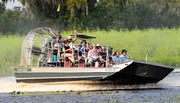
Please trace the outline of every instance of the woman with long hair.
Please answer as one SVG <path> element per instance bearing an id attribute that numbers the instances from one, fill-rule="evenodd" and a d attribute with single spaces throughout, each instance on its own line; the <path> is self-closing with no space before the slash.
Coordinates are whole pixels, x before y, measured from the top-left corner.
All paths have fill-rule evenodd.
<path id="1" fill-rule="evenodd" d="M 84 55 L 87 59 L 88 53 L 89 51 L 91 47 L 90 48 L 90 43 L 87 43 L 85 49 Z"/>
<path id="2" fill-rule="evenodd" d="M 122 63 L 121 62 L 121 60 L 119 51 L 115 51 L 112 57 L 113 62 L 116 64 Z"/>
<path id="3" fill-rule="evenodd" d="M 67 40 L 65 41 L 64 42 L 64 47 L 63 48 L 64 56 L 69 58 L 73 63 L 74 61 L 72 57 L 72 50 L 69 45 L 69 41 Z"/>

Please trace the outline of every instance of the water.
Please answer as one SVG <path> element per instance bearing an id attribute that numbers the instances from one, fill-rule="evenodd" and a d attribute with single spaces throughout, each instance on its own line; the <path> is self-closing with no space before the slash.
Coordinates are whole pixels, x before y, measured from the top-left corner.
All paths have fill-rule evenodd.
<path id="1" fill-rule="evenodd" d="M 93 103 L 103 103 L 101 102 L 109 103 L 113 102 L 114 103 L 131 103 L 129 102 L 137 103 L 141 102 L 140 103 L 144 102 L 148 103 L 152 102 L 153 103 L 158 103 L 162 102 L 171 103 L 178 103 L 180 100 L 180 95 L 179 97 L 180 90 L 175 88 L 176 89 L 157 90 L 147 90 L 129 91 L 122 91 L 104 92 L 88 92 L 80 94 L 81 93 L 73 93 L 55 94 L 45 94 L 19 95 L 0 94 L 0 102 L 9 103 L 51 103 Z"/>
<path id="2" fill-rule="evenodd" d="M 109 103 L 113 102 L 114 103 L 126 103 L 133 102 L 140 103 L 144 102 L 148 103 L 150 102 L 154 103 L 165 102 L 177 103 L 180 102 L 180 74 L 178 70 L 169 75 L 163 80 L 160 82 L 156 84 L 136 85 L 122 85 L 106 84 L 93 81 L 82 81 L 66 82 L 44 83 L 36 83 L 32 84 L 24 83 L 15 83 L 15 78 L 13 77 L 8 77 L 0 78 L 0 84 L 1 82 L 0 89 L 1 92 L 0 97 L 0 102 L 5 103 L 15 103 L 23 103 L 25 102 L 30 103 L 34 102 L 34 103 L 38 102 L 49 103 L 80 103 L 78 102 L 87 103 L 98 103 L 96 102 L 103 103 L 101 102 Z M 36 93 L 20 95 L 11 95 L 7 93 L 11 92 L 15 90 L 16 91 L 30 92 L 34 92 L 34 91 L 38 92 L 49 91 L 47 92 L 54 91 L 59 91 L 61 92 L 57 94 L 53 94 L 57 92 L 49 93 L 42 93 L 38 94 Z"/>

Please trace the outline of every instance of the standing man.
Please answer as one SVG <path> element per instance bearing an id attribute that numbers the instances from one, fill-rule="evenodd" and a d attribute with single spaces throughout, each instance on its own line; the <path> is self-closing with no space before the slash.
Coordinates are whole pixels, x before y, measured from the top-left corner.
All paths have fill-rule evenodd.
<path id="1" fill-rule="evenodd" d="M 55 39 L 51 42 L 51 47 L 53 51 L 53 58 L 54 58 L 53 62 L 56 62 L 60 60 L 58 60 L 60 57 L 61 53 L 60 52 L 62 51 L 63 43 L 62 36 L 61 35 L 57 35 Z"/>
<path id="2" fill-rule="evenodd" d="M 61 35 L 57 35 L 55 39 L 51 42 L 51 46 L 52 50 L 57 50 L 61 48 L 62 48 L 63 44 L 62 36 Z"/>

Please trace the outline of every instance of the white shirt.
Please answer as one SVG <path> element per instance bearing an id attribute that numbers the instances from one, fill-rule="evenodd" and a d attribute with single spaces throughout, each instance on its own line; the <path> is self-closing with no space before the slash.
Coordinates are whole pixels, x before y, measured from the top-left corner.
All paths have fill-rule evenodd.
<path id="1" fill-rule="evenodd" d="M 71 48 L 73 48 L 73 43 L 71 41 L 69 44 L 70 49 Z"/>
<path id="2" fill-rule="evenodd" d="M 94 50 L 90 50 L 88 53 L 88 58 L 95 59 L 99 58 L 98 57 L 98 53 Z"/>

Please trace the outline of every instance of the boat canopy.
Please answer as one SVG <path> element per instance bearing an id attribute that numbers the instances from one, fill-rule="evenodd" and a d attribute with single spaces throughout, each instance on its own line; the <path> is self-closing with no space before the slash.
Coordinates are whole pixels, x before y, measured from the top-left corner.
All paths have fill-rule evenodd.
<path id="1" fill-rule="evenodd" d="M 79 33 L 77 33 L 77 38 L 80 39 L 96 39 L 96 37 L 85 34 Z M 72 34 L 71 36 L 73 36 Z"/>

